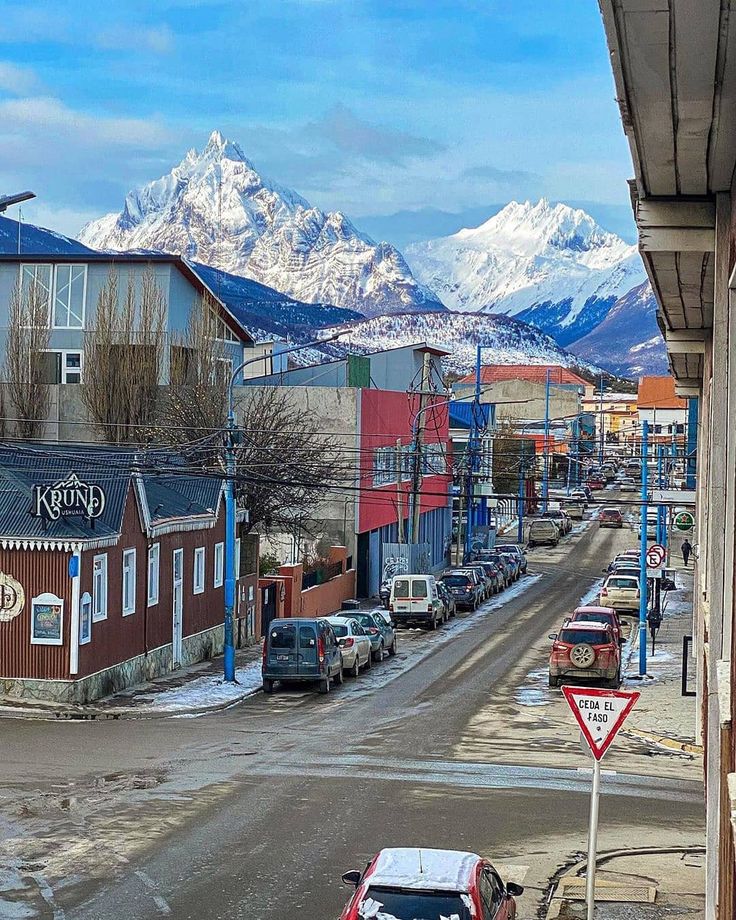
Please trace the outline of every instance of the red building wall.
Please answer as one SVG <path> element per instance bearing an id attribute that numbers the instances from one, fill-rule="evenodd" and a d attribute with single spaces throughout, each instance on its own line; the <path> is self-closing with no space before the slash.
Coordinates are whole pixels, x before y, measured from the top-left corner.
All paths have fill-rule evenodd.
<path id="1" fill-rule="evenodd" d="M 419 407 L 419 397 L 409 397 L 406 393 L 363 388 L 361 392 L 360 413 L 360 485 L 357 532 L 364 533 L 397 521 L 397 487 L 395 482 L 381 486 L 374 486 L 374 450 L 380 447 L 394 447 L 398 437 L 404 446 L 412 443 L 412 421 Z M 425 411 L 425 443 L 442 443 L 449 452 L 448 408 L 445 400 L 437 400 L 434 407 Z M 446 506 L 451 475 L 423 476 L 421 491 L 421 513 Z M 403 516 L 407 517 L 410 481 L 401 482 Z"/>

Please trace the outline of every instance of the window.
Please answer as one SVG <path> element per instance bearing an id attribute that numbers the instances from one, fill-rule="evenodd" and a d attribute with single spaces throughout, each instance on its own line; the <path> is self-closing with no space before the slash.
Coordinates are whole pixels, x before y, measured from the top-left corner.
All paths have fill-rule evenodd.
<path id="1" fill-rule="evenodd" d="M 95 555 L 93 561 L 93 575 L 92 580 L 93 584 L 92 595 L 92 615 L 93 623 L 107 618 L 107 590 L 108 586 L 107 573 L 107 554 Z"/>
<path id="2" fill-rule="evenodd" d="M 136 549 L 127 549 L 123 551 L 122 570 L 122 610 L 123 616 L 131 615 L 135 612 L 136 590 Z"/>
<path id="3" fill-rule="evenodd" d="M 88 591 L 81 596 L 80 607 L 79 632 L 79 644 L 81 645 L 89 643 L 91 639 L 92 607 L 92 598 Z"/>
<path id="4" fill-rule="evenodd" d="M 156 543 L 149 547 L 148 554 L 147 595 L 147 602 L 148 606 L 153 606 L 157 604 L 159 600 L 159 572 L 160 550 L 160 544 Z"/>
<path id="5" fill-rule="evenodd" d="M 57 328 L 67 328 L 80 329 L 84 328 L 87 265 L 60 264 L 56 266 L 52 312 L 52 327 Z"/>
<path id="6" fill-rule="evenodd" d="M 446 462 L 444 445 L 440 442 L 424 444 L 422 462 L 423 475 L 431 475 L 444 474 L 446 471 Z"/>
<path id="7" fill-rule="evenodd" d="M 236 581 L 239 579 L 241 570 L 241 541 L 239 537 L 235 542 L 235 566 L 234 577 Z"/>
<path id="8" fill-rule="evenodd" d="M 224 564 L 224 544 L 221 541 L 214 546 L 214 580 L 213 585 L 216 589 L 223 585 Z"/>
<path id="9" fill-rule="evenodd" d="M 396 449 L 392 447 L 382 447 L 376 449 L 374 453 L 374 459 L 373 482 L 376 486 L 384 485 L 396 481 Z"/>
<path id="10" fill-rule="evenodd" d="M 52 264 L 21 264 L 21 291 L 24 304 L 30 305 L 34 297 L 40 298 L 45 302 L 47 318 L 50 307 L 52 280 Z"/>
<path id="11" fill-rule="evenodd" d="M 42 370 L 42 381 L 47 384 L 77 384 L 82 382 L 83 353 L 79 351 L 46 350 L 37 353 Z"/>
<path id="12" fill-rule="evenodd" d="M 194 549 L 193 589 L 193 593 L 198 594 L 203 593 L 205 588 L 205 547 L 199 547 Z"/>

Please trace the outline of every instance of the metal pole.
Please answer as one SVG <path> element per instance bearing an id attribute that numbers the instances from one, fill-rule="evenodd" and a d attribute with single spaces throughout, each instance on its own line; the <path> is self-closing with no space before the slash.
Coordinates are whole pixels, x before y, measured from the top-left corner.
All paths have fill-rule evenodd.
<path id="1" fill-rule="evenodd" d="M 593 778 L 591 798 L 589 831 L 587 865 L 586 884 L 587 920 L 594 920 L 595 900 L 595 882 L 597 851 L 597 840 L 599 805 L 600 787 L 600 762 L 594 758 L 593 769 Z"/>
<path id="2" fill-rule="evenodd" d="M 639 618 L 639 676 L 645 676 L 647 665 L 647 643 L 646 639 L 647 625 L 647 564 L 646 560 L 647 546 L 648 475 L 648 436 L 649 430 L 648 421 L 644 420 L 642 428 L 642 457 L 640 535 L 640 595 Z"/>
<path id="3" fill-rule="evenodd" d="M 600 381 L 600 436 L 599 459 L 599 464 L 602 465 L 604 460 L 604 422 L 603 399 L 603 377 L 601 374 Z"/>
<path id="4" fill-rule="evenodd" d="M 657 544 L 664 544 L 663 531 L 664 505 L 657 505 Z M 663 489 L 663 446 L 658 444 L 657 449 L 658 479 L 658 488 Z"/>
<path id="5" fill-rule="evenodd" d="M 518 520 L 517 543 L 521 545 L 523 542 L 523 523 L 525 499 L 525 480 L 524 459 L 522 454 L 521 459 L 519 477 L 518 502 Z M 523 451 L 523 443 L 522 448 Z"/>
<path id="6" fill-rule="evenodd" d="M 404 543 L 403 499 L 402 485 L 403 459 L 403 451 L 401 438 L 396 439 L 395 456 L 395 466 L 397 497 L 397 543 Z"/>
<path id="7" fill-rule="evenodd" d="M 231 403 L 228 414 L 225 452 L 226 468 L 225 495 L 225 568 L 224 597 L 225 604 L 224 623 L 224 680 L 232 683 L 235 679 L 235 662 L 233 632 L 233 626 L 235 599 L 235 531 L 236 523 L 234 478 L 236 470 L 235 455 L 233 443 L 234 439 L 235 419 L 231 390 Z"/>
<path id="8" fill-rule="evenodd" d="M 550 369 L 547 369 L 546 374 L 545 399 L 545 417 L 544 440 L 544 458 L 543 481 L 542 495 L 543 499 L 543 512 L 548 511 L 549 475 L 549 442 L 550 420 Z"/>

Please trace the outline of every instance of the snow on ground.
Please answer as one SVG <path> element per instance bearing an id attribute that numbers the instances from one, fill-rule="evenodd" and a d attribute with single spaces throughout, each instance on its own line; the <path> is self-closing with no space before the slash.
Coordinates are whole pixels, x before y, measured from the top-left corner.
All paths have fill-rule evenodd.
<path id="1" fill-rule="evenodd" d="M 261 672 L 261 663 L 259 659 L 244 667 L 236 669 L 235 683 L 225 682 L 220 675 L 208 675 L 193 680 L 181 686 L 152 695 L 149 701 L 144 701 L 146 697 L 139 697 L 140 703 L 136 708 L 143 716 L 145 711 L 167 712 L 172 714 L 189 712 L 193 710 L 236 702 L 249 692 L 254 692 L 260 688 L 262 683 Z"/>

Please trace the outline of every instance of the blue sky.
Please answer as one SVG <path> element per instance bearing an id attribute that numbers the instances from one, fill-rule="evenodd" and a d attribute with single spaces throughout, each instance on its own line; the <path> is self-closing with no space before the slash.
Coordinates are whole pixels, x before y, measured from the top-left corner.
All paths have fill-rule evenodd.
<path id="1" fill-rule="evenodd" d="M 619 120 L 597 4 L 589 0 L 237 0 L 116 0 L 112 2 L 33 0 L 17 3 L 0 0 L 0 192 L 32 188 L 40 198 L 24 207 L 24 218 L 73 235 L 86 220 L 120 208 L 127 189 L 167 172 L 191 146 L 201 148 L 215 127 L 237 142 L 263 174 L 294 189 L 322 209 L 341 209 L 372 233 L 400 241 L 477 223 L 508 200 L 541 197 L 584 204 L 608 228 L 631 235 L 626 183 L 631 167 Z"/>

